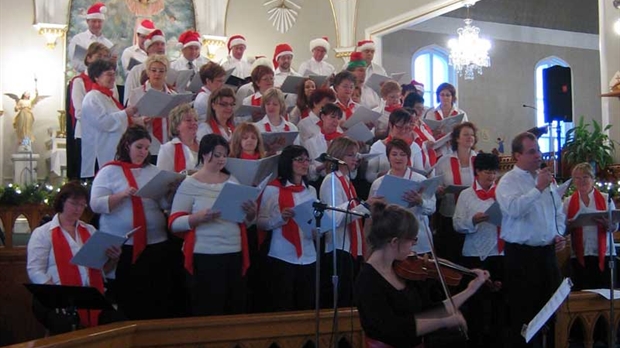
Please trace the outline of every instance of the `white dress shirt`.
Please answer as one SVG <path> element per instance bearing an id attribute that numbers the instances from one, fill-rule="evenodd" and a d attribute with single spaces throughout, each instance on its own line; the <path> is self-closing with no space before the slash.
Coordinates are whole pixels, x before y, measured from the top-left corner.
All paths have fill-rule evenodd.
<path id="1" fill-rule="evenodd" d="M 82 106 L 82 145 L 81 152 L 82 156 L 81 167 L 81 177 L 86 178 L 94 176 L 95 161 L 97 161 L 100 168 L 108 162 L 113 160 L 115 155 L 117 146 L 120 140 L 122 135 L 128 127 L 128 116 L 126 111 L 119 109 L 113 100 L 97 90 L 91 90 L 84 98 Z"/>
<path id="2" fill-rule="evenodd" d="M 197 139 L 202 139 L 205 135 L 214 133 L 210 123 L 206 122 L 199 124 L 197 132 Z M 232 132 L 231 130 L 230 134 L 226 131 L 230 129 L 227 126 L 226 128 L 218 124 L 218 127 L 221 135 L 229 142 L 230 142 L 232 136 Z"/>
<path id="3" fill-rule="evenodd" d="M 434 195 L 430 198 L 423 198 L 422 203 L 423 204 L 412 207 L 403 207 L 405 208 L 413 213 L 419 223 L 418 236 L 417 244 L 414 245 L 411 250 L 419 254 L 431 252 L 431 246 L 430 242 L 433 238 L 429 223 L 429 216 L 435 212 L 436 208 L 436 199 Z M 427 180 L 427 178 L 407 168 L 403 178 L 416 182 L 421 182 Z M 385 176 L 381 176 L 372 183 L 369 194 L 369 197 L 373 197 L 377 196 L 377 192 Z M 386 174 L 391 175 L 395 175 L 390 171 Z"/>
<path id="4" fill-rule="evenodd" d="M 237 59 L 230 55 L 223 59 L 220 64 L 225 71 L 234 68 L 236 69 L 232 73 L 232 75 L 237 77 L 243 79 L 251 75 L 251 64 L 247 60 L 243 59 Z"/>
<path id="5" fill-rule="evenodd" d="M 145 84 L 130 91 L 128 101 L 128 106 L 136 106 L 142 97 L 152 88 L 150 82 L 147 80 Z M 154 136 L 153 129 L 153 121 L 145 125 L 151 136 L 151 143 L 149 148 L 149 152 L 153 155 L 157 155 L 162 142 Z M 167 115 L 140 115 L 143 116 L 165 116 L 160 118 L 162 126 L 162 135 L 163 143 L 169 142 L 169 130 L 168 119 Z M 173 90 L 169 89 L 165 83 L 164 86 L 164 93 L 169 94 L 177 94 Z"/>
<path id="6" fill-rule="evenodd" d="M 504 175 L 499 182 L 496 192 L 496 198 L 500 206 L 503 215 L 502 222 L 501 238 L 507 242 L 535 246 L 545 246 L 553 243 L 556 235 L 564 233 L 566 216 L 563 211 L 561 200 L 556 191 L 555 185 L 551 185 L 541 192 L 536 187 L 536 176 L 516 166 Z"/>
<path id="7" fill-rule="evenodd" d="M 279 67 L 275 69 L 274 76 L 274 87 L 280 88 L 284 82 L 288 76 L 301 76 L 301 75 L 291 68 L 286 72 L 282 71 Z"/>
<path id="8" fill-rule="evenodd" d="M 257 127 L 261 133 L 276 132 L 286 132 L 285 127 L 288 126 L 290 132 L 297 132 L 299 128 L 292 123 L 287 121 L 280 115 L 280 125 L 276 126 L 270 122 L 269 118 L 266 114 L 260 121 L 254 123 Z M 299 144 L 299 136 L 295 139 L 296 144 Z M 266 130 L 268 124 L 270 128 L 270 131 Z"/>
<path id="9" fill-rule="evenodd" d="M 212 93 L 207 87 L 203 86 L 197 95 L 193 103 L 193 108 L 195 109 L 198 116 L 198 123 L 200 124 L 206 122 L 206 116 L 208 107 L 207 106 L 209 98 Z"/>
<path id="10" fill-rule="evenodd" d="M 269 256 L 291 264 L 302 265 L 310 264 L 316 262 L 316 252 L 312 237 L 313 236 L 304 234 L 301 228 L 298 228 L 299 238 L 301 242 L 302 255 L 298 258 L 294 245 L 282 235 L 282 228 L 286 223 L 282 218 L 281 209 L 279 205 L 279 200 L 280 188 L 273 186 L 267 186 L 263 192 L 257 223 L 258 228 L 264 230 L 271 230 L 272 237 L 269 252 Z M 292 193 L 294 204 L 296 206 L 309 200 L 316 201 L 317 197 L 315 188 L 309 185 L 304 191 Z M 286 186 L 292 186 L 291 182 L 287 182 Z"/>
<path id="11" fill-rule="evenodd" d="M 386 154 L 386 146 L 382 140 L 377 140 L 371 147 L 369 152 L 370 154 L 377 153 L 378 155 L 368 160 L 368 166 L 366 170 L 366 180 L 371 183 L 375 181 L 379 177 L 379 173 L 383 172 L 387 172 L 390 168 L 389 160 Z M 423 170 L 422 150 L 420 148 L 414 141 L 410 146 L 411 150 L 411 155 L 410 159 L 411 163 L 411 167 L 419 170 Z"/>
<path id="12" fill-rule="evenodd" d="M 321 134 L 321 130 L 317 123 L 320 122 L 320 118 L 310 110 L 308 117 L 300 120 L 297 125 L 300 133 L 300 137 L 302 141 L 306 140 L 312 137 L 317 134 Z"/>
<path id="13" fill-rule="evenodd" d="M 130 62 L 132 58 L 136 60 L 141 63 L 144 63 L 148 57 L 146 52 L 142 49 L 137 44 L 126 48 L 123 52 L 121 56 L 121 64 L 126 77 L 130 73 L 129 66 Z"/>
<path id="14" fill-rule="evenodd" d="M 143 63 L 133 67 L 130 71 L 125 81 L 125 90 L 123 103 L 126 104 L 128 103 L 130 91 L 141 86 L 142 85 L 140 81 L 141 80 L 142 72 L 146 70 L 146 65 Z"/>
<path id="15" fill-rule="evenodd" d="M 482 222 L 474 225 L 473 220 L 473 216 L 478 213 L 484 213 L 489 207 L 495 203 L 494 199 L 481 200 L 476 194 L 472 186 L 460 192 L 453 218 L 453 226 L 455 231 L 466 234 L 462 251 L 462 255 L 468 257 L 478 257 L 482 260 L 489 256 L 493 256 L 504 255 L 498 252 L 498 237 L 497 226 L 487 222 Z"/>
<path id="16" fill-rule="evenodd" d="M 79 73 L 86 71 L 86 67 L 83 61 L 76 61 L 74 58 L 75 48 L 77 44 L 87 50 L 91 43 L 98 42 L 103 44 L 110 49 L 114 44 L 108 39 L 104 35 L 97 36 L 92 33 L 87 29 L 86 31 L 79 33 L 72 37 L 69 43 L 68 52 L 68 57 L 71 63 L 71 66 Z"/>
<path id="17" fill-rule="evenodd" d="M 458 158 L 456 154 L 443 155 L 438 161 L 435 168 L 435 176 L 441 176 L 441 184 L 445 187 L 455 185 L 451 165 L 451 158 Z M 439 212 L 442 216 L 449 217 L 453 216 L 456 203 L 456 196 L 452 193 L 445 193 L 441 199 L 440 203 Z M 476 156 L 476 152 L 472 150 L 470 152 L 470 161 L 468 167 L 462 167 L 459 160 L 459 170 L 461 178 L 461 185 L 466 186 L 470 186 L 473 184 L 474 176 L 473 159 L 471 158 Z"/>
<path id="18" fill-rule="evenodd" d="M 73 105 L 74 109 L 74 114 L 76 121 L 74 133 L 74 138 L 81 138 L 82 134 L 82 127 L 81 123 L 82 109 L 83 100 L 87 92 L 85 86 L 83 79 L 80 74 L 73 79 L 71 91 L 71 101 Z M 115 86 L 112 90 L 115 99 L 119 100 L 118 90 Z"/>
<path id="19" fill-rule="evenodd" d="M 367 67 L 366 72 L 366 82 L 370 77 L 371 75 L 376 74 L 390 77 L 389 76 L 384 68 L 378 64 L 371 62 L 371 64 Z"/>
<path id="20" fill-rule="evenodd" d="M 360 104 L 372 110 L 373 109 L 377 107 L 381 104 L 381 98 L 373 89 L 366 85 L 363 85 L 361 89 L 362 93 L 361 96 L 361 100 Z"/>
<path id="21" fill-rule="evenodd" d="M 112 210 L 109 204 L 110 196 L 128 189 L 129 185 L 121 167 L 116 165 L 111 165 L 101 168 L 94 180 L 92 186 L 90 202 L 90 207 L 94 213 L 100 214 L 100 230 L 123 237 L 129 232 L 134 229 L 133 224 L 134 215 L 131 198 L 125 198 Z M 167 240 L 166 230 L 167 222 L 162 210 L 170 208 L 170 203 L 163 198 L 159 201 L 148 198 L 141 198 L 147 225 L 147 244 L 154 244 L 163 242 Z M 140 190 L 147 183 L 162 170 L 148 163 L 145 167 L 130 169 Z M 133 246 L 133 236 L 125 243 Z"/>
<path id="22" fill-rule="evenodd" d="M 244 100 L 248 97 L 256 93 L 252 83 L 250 82 L 239 87 L 236 92 L 235 96 L 237 105 L 251 105 L 249 104 L 244 104 Z"/>
<path id="23" fill-rule="evenodd" d="M 174 172 L 175 154 L 176 144 L 182 144 L 181 140 L 177 136 L 170 141 L 162 145 L 159 149 L 157 160 L 157 167 L 163 170 L 170 171 Z M 189 147 L 183 144 L 182 147 L 186 166 L 183 170 L 191 170 L 196 168 L 197 164 L 197 152 L 192 151 Z"/>
<path id="24" fill-rule="evenodd" d="M 324 60 L 318 62 L 313 57 L 308 60 L 304 62 L 302 62 L 298 69 L 299 73 L 303 76 L 308 76 L 311 74 L 316 74 L 320 76 L 328 76 L 332 75 L 335 71 L 334 66 Z"/>
<path id="25" fill-rule="evenodd" d="M 189 70 L 189 61 L 181 54 L 178 58 L 170 63 L 170 67 L 175 70 L 179 71 L 184 70 Z M 210 61 L 206 57 L 200 56 L 192 61 L 193 70 L 198 73 L 200 69 L 203 65 L 208 63 Z"/>
<path id="26" fill-rule="evenodd" d="M 582 231 L 584 252 L 583 256 L 598 256 L 598 226 L 583 226 Z M 589 203 L 587 206 L 580 197 L 579 201 L 579 212 L 587 213 L 588 212 L 597 212 L 596 205 L 594 198 L 594 190 L 592 190 L 588 193 Z M 563 205 L 563 211 L 568 219 L 568 208 L 571 196 L 565 198 Z M 607 211 L 608 194 L 601 192 L 605 200 L 605 208 Z M 576 257 L 575 251 L 571 247 L 571 257 Z M 615 204 L 613 200 L 611 200 L 611 209 L 615 210 Z M 615 224 L 614 231 L 618 230 L 618 224 Z M 612 247 L 613 255 L 616 255 L 616 250 Z M 609 250 L 607 249 L 604 255 L 609 255 Z M 571 238 L 577 238 L 573 234 Z M 606 236 L 607 242 L 608 244 L 608 236 Z"/>
<path id="27" fill-rule="evenodd" d="M 32 283 L 37 284 L 44 284 L 50 281 L 55 285 L 61 285 L 52 242 L 52 230 L 61 226 L 58 217 L 57 213 L 51 221 L 35 229 L 31 234 L 27 248 L 27 273 Z M 61 228 L 62 233 L 68 244 L 71 250 L 72 255 L 76 255 L 84 244 L 78 231 L 76 226 L 75 240 L 70 236 L 68 232 Z M 89 273 L 87 267 L 77 265 L 83 286 L 90 286 Z M 77 224 L 86 228 L 91 235 L 95 233 L 96 229 L 91 225 L 78 220 Z"/>

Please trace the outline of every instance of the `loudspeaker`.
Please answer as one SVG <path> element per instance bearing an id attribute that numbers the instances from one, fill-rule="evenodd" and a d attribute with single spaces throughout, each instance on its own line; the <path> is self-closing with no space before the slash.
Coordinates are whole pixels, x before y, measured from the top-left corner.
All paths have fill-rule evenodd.
<path id="1" fill-rule="evenodd" d="M 543 70 L 543 87 L 544 109 L 544 114 L 545 122 L 549 123 L 554 120 L 568 122 L 572 122 L 573 109 L 572 104 L 572 89 L 571 68 L 556 65 Z"/>

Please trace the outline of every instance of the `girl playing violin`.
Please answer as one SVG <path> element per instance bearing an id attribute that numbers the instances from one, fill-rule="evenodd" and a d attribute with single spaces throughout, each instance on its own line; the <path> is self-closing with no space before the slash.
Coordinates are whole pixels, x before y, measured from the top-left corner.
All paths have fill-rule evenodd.
<path id="1" fill-rule="evenodd" d="M 366 263 L 363 264 L 355 285 L 355 296 L 361 323 L 366 335 L 367 343 L 388 345 L 395 348 L 404 347 L 416 347 L 422 344 L 424 335 L 443 328 L 460 327 L 465 328 L 466 322 L 458 309 L 489 277 L 489 273 L 482 270 L 472 270 L 478 276 L 471 281 L 465 290 L 452 297 L 452 302 L 446 300 L 440 303 L 431 303 L 420 290 L 416 282 L 408 282 L 397 275 L 393 268 L 393 261 L 406 259 L 409 255 L 412 247 L 417 241 L 418 222 L 412 213 L 396 205 L 386 205 L 380 202 L 375 202 L 372 207 L 372 221 L 369 225 L 367 238 L 371 254 Z M 457 310 L 451 309 L 453 303 Z"/>

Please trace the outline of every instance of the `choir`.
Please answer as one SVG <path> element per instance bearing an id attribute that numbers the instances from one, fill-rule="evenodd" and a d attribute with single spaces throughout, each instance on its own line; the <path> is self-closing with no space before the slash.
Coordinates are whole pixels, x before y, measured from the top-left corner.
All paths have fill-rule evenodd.
<path id="1" fill-rule="evenodd" d="M 143 319 L 312 309 L 317 288 L 323 306 L 357 306 L 368 340 L 400 347 L 414 347 L 439 328 L 471 325 L 471 347 L 496 347 L 507 334 L 508 321 L 506 298 L 525 286 L 509 280 L 504 290 L 504 239 L 507 243 L 506 255 L 514 255 L 530 245 L 562 245 L 565 220 L 585 210 L 607 210 L 607 196 L 593 187 L 594 170 L 586 164 L 575 167 L 573 178 L 577 191 L 562 204 L 558 195 L 555 210 L 542 202 L 540 221 L 521 222 L 529 208 L 513 201 L 515 191 L 534 201 L 538 191 L 555 190 L 555 184 L 537 179 L 540 151 L 531 145 L 528 134 L 519 138 L 513 149 L 520 171 L 510 173 L 498 183 L 498 157 L 476 151 L 477 127 L 466 118 L 453 128 L 432 130 L 427 119 L 439 121 L 465 113 L 456 106 L 456 87 L 444 82 L 436 91 L 438 107 L 425 110 L 422 85 L 415 81 L 403 86 L 390 79 L 381 85 L 380 96 L 365 83 L 371 74 L 386 75 L 385 69 L 372 61 L 376 45 L 370 40 L 360 41 L 345 70 L 339 71 L 323 60 L 330 47 L 327 37 L 310 40 L 311 59 L 300 64 L 298 74 L 292 67 L 293 47 L 279 43 L 272 59 L 259 59 L 252 65 L 243 57 L 247 42 L 242 35 L 232 35 L 228 42 L 229 55 L 220 65 L 200 56 L 200 35 L 192 30 L 181 34 L 182 55 L 171 63 L 165 55 L 165 34 L 146 19 L 137 28 L 138 44 L 125 50 L 121 59 L 127 78 L 123 106 L 115 87 L 115 57 L 110 57 L 109 41 L 98 34 L 105 17 L 94 7 L 87 12 L 91 37 L 79 33 L 70 41 L 70 55 L 76 44 L 89 47 L 84 61 L 73 66 L 82 73 L 70 82 L 71 119 L 75 130 L 69 162 L 79 169 L 71 178 L 92 180 L 90 196 L 79 184 L 69 183 L 60 191 L 53 220 L 34 231 L 28 247 L 28 273 L 32 283 L 90 286 L 113 293 L 121 319 Z M 412 252 L 424 257 L 439 257 L 474 268 L 475 279 L 459 287 L 452 304 L 436 293 L 442 289 L 436 282 L 411 283 L 392 273 L 392 261 L 405 259 Z M 242 209 L 243 222 L 227 220 L 214 206 L 225 186 L 241 184 L 227 168 L 227 157 L 257 161 L 277 155 L 277 168 L 261 177 L 270 179 L 258 198 L 229 209 Z M 566 226 L 573 236 L 572 274 L 577 287 L 605 286 L 608 253 L 605 248 L 607 221 L 602 219 L 597 226 Z M 122 248 L 105 250 L 108 260 L 101 271 L 69 263 L 96 228 L 78 220 L 87 204 L 98 217 L 98 229 L 121 236 L 134 231 Z M 179 88 L 166 77 L 170 71 L 190 70 L 199 75 L 202 85 L 193 102 L 178 105 L 165 115 L 140 114 L 140 100 L 152 89 L 174 96 Z M 320 246 L 312 243 L 317 231 L 305 233 L 294 209 L 303 203 L 318 200 L 341 210 L 332 214 L 335 232 L 322 235 Z M 365 124 L 375 137 L 367 143 L 346 135 L 344 124 L 362 106 L 376 111 L 379 119 Z M 388 205 L 379 189 L 387 175 L 403 179 L 418 188 L 399 191 L 404 206 Z M 163 188 L 159 200 L 137 194 L 162 171 L 187 175 Z M 521 233 L 523 225 L 534 230 L 549 223 L 545 216 L 557 217 L 542 241 Z M 279 88 L 287 77 L 303 75 L 295 95 L 285 95 Z M 294 132 L 295 141 L 268 143 L 262 139 L 272 133 Z M 492 223 L 486 210 L 498 203 L 505 214 L 500 224 Z M 490 275 L 493 280 L 489 296 L 474 295 Z M 239 88 L 227 85 L 230 74 L 250 82 Z M 256 107 L 250 116 L 235 113 L 243 105 Z M 315 284 L 315 264 L 321 258 L 320 284 Z M 333 291 L 332 269 L 337 261 L 337 291 Z M 326 86 L 317 84 L 312 75 L 327 76 Z M 521 259 L 510 256 L 512 272 Z M 423 186 L 437 176 L 438 187 Z M 248 274 L 260 275 L 260 281 L 249 281 Z M 83 326 L 88 326 L 84 312 L 79 314 Z M 447 146 L 435 143 L 448 136 Z M 458 309 L 470 297 L 461 314 Z M 361 101 L 354 101 L 356 89 Z"/>

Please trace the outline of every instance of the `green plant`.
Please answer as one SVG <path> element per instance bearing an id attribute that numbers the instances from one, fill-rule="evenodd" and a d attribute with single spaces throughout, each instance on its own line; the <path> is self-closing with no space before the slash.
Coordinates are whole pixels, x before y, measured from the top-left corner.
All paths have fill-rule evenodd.
<path id="1" fill-rule="evenodd" d="M 563 148 L 562 153 L 563 158 L 570 167 L 582 162 L 594 163 L 598 168 L 602 169 L 613 163 L 613 154 L 615 151 L 615 144 L 606 133 L 612 126 L 611 124 L 603 128 L 598 122 L 592 119 L 592 125 L 584 122 L 583 116 L 581 116 L 578 125 L 566 132 L 566 141 Z"/>

